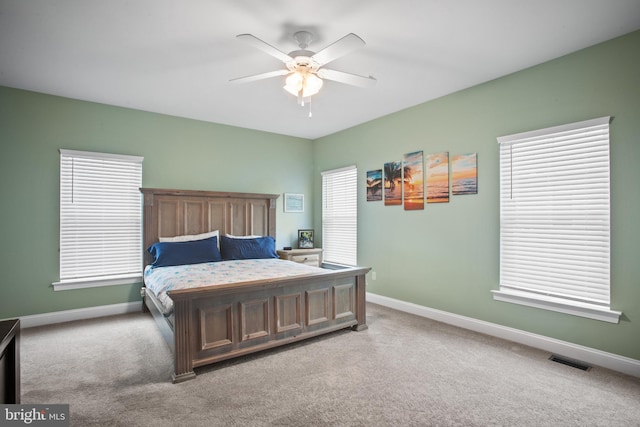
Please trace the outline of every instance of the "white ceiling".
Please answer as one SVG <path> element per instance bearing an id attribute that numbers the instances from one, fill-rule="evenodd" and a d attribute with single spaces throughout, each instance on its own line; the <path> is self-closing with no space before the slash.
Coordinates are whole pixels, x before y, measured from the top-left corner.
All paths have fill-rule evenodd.
<path id="1" fill-rule="evenodd" d="M 640 29 L 640 0 L 269 0 L 0 0 L 0 85 L 194 119 L 314 139 L 552 59 L 598 43 Z M 240 85 L 228 83 L 233 78 L 284 68 L 283 63 L 234 37 L 248 32 L 285 52 L 297 49 L 291 34 L 304 28 L 317 36 L 308 49 L 318 51 L 352 31 L 365 40 L 366 46 L 332 62 L 329 68 L 377 78 L 376 87 L 365 89 L 327 81 L 319 94 L 311 99 L 312 119 L 283 88 L 284 76 Z"/>

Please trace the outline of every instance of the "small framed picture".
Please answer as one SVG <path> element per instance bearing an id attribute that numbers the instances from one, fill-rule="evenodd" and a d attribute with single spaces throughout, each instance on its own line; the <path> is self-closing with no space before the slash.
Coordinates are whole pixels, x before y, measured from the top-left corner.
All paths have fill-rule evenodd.
<path id="1" fill-rule="evenodd" d="M 284 212 L 297 213 L 304 213 L 304 194 L 284 193 Z"/>
<path id="2" fill-rule="evenodd" d="M 302 229 L 298 231 L 298 249 L 314 249 L 314 229 Z"/>

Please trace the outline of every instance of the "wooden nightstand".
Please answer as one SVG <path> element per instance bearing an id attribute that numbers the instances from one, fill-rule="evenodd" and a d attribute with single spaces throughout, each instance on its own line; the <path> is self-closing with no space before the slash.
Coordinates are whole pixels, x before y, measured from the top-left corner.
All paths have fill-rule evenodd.
<path id="1" fill-rule="evenodd" d="M 322 256 L 323 250 L 320 248 L 315 248 L 313 249 L 301 249 L 281 250 L 277 250 L 280 259 L 296 262 L 319 267 L 322 265 Z"/>

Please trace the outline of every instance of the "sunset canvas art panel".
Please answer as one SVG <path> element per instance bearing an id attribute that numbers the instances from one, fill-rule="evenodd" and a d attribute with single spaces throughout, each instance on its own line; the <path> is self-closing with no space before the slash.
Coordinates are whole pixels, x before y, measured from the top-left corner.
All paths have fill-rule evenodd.
<path id="1" fill-rule="evenodd" d="M 472 153 L 468 154 L 461 154 L 452 156 L 452 195 L 460 195 L 477 194 L 477 153 Z"/>
<path id="2" fill-rule="evenodd" d="M 426 156 L 426 169 L 427 203 L 444 203 L 449 202 L 449 152 L 442 152 L 440 153 L 430 154 Z"/>
<path id="3" fill-rule="evenodd" d="M 382 169 L 367 171 L 366 185 L 367 191 L 367 201 L 377 201 L 382 200 Z"/>
<path id="4" fill-rule="evenodd" d="M 384 206 L 401 205 L 402 203 L 402 161 L 392 161 L 384 164 Z"/>
<path id="5" fill-rule="evenodd" d="M 404 210 L 424 210 L 424 204 L 423 151 L 409 153 L 404 155 L 403 164 L 403 172 Z"/>

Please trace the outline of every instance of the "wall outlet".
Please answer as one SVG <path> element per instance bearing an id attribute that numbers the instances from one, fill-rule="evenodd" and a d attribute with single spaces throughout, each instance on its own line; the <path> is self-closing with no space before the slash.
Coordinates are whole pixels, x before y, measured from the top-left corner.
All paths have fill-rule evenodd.
<path id="1" fill-rule="evenodd" d="M 373 271 L 371 277 L 372 275 L 372 280 L 373 280 L 375 281 L 377 277 L 375 276 L 377 276 L 375 271 Z"/>

